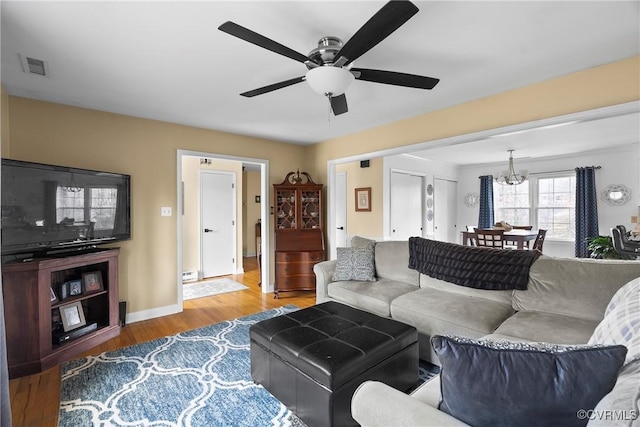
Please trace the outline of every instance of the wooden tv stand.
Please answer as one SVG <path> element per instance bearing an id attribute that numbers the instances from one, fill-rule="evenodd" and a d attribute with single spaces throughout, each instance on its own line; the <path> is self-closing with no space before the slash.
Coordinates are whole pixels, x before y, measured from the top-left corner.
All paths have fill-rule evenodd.
<path id="1" fill-rule="evenodd" d="M 40 372 L 67 360 L 99 344 L 119 335 L 118 258 L 119 248 L 65 256 L 36 259 L 24 262 L 2 264 L 2 277 L 9 376 L 13 378 Z M 87 326 L 95 324 L 95 329 L 77 327 L 75 337 L 72 330 L 64 332 L 59 321 L 60 308 L 77 302 L 81 304 Z M 63 296 L 60 289 L 63 284 L 82 279 L 82 273 L 99 272 L 102 279 L 102 289 L 86 291 L 83 285 L 81 294 Z M 57 300 L 51 301 L 51 288 L 56 292 Z"/>

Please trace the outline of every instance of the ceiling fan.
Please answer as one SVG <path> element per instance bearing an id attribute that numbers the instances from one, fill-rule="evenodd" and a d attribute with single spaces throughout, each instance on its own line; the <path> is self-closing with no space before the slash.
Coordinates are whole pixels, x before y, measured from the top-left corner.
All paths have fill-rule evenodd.
<path id="1" fill-rule="evenodd" d="M 345 43 L 337 37 L 331 36 L 323 37 L 318 43 L 318 47 L 314 49 L 306 56 L 255 32 L 230 21 L 224 23 L 217 29 L 253 44 L 305 64 L 308 70 L 305 75 L 241 93 L 240 96 L 251 97 L 267 93 L 306 81 L 315 92 L 328 97 L 334 115 L 345 114 L 348 110 L 345 92 L 354 79 L 372 82 L 423 89 L 432 89 L 440 80 L 436 78 L 390 71 L 359 68 L 352 67 L 353 62 L 391 34 L 418 12 L 418 8 L 409 1 L 389 1 Z"/>

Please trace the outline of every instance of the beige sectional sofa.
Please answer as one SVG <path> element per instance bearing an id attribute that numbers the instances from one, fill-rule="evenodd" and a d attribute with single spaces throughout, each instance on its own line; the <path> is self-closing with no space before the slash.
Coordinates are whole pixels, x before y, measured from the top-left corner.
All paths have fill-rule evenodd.
<path id="1" fill-rule="evenodd" d="M 409 268 L 409 246 L 407 241 L 385 241 L 375 243 L 374 253 L 376 281 L 333 281 L 337 260 L 325 261 L 315 266 L 317 303 L 333 300 L 415 326 L 419 330 L 420 358 L 436 364 L 440 364 L 429 340 L 433 335 L 457 335 L 472 338 L 542 342 L 561 344 L 593 344 L 594 329 L 611 318 L 620 315 L 620 309 L 609 314 L 611 298 L 628 282 L 636 283 L 632 304 L 639 305 L 640 261 L 600 260 L 541 256 L 531 266 L 526 290 L 493 291 L 468 288 L 429 277 Z M 454 417 L 437 409 L 441 398 L 440 379 L 436 377 L 408 395 L 379 382 L 367 381 L 353 395 L 352 416 L 364 426 L 400 425 L 467 425 Z M 615 388 L 599 402 L 595 412 L 589 412 L 589 425 L 636 425 L 640 420 L 638 409 L 640 392 L 640 359 L 636 359 L 622 367 Z M 372 242 L 355 237 L 351 246 L 365 246 Z M 625 317 L 638 318 L 636 306 L 630 316 L 626 307 Z M 634 346 L 640 347 L 639 338 L 633 335 Z M 621 418 L 612 424 L 606 416 Z M 614 341 L 604 344 L 619 344 Z"/>
<path id="2" fill-rule="evenodd" d="M 468 288 L 429 277 L 409 268 L 409 241 L 382 241 L 375 244 L 374 251 L 376 281 L 332 281 L 337 260 L 326 261 L 315 265 L 317 303 L 333 300 L 382 316 L 392 318 L 416 327 L 419 334 L 420 358 L 435 364 L 440 364 L 430 345 L 430 338 L 435 335 L 459 335 L 471 338 L 478 338 L 488 336 L 527 341 L 538 341 L 561 344 L 578 344 L 587 343 L 595 328 L 603 317 L 608 302 L 617 290 L 632 279 L 640 277 L 640 262 L 636 261 L 541 257 L 531 266 L 527 290 L 499 291 Z M 369 245 L 369 240 L 353 237 L 352 246 Z"/>
<path id="3" fill-rule="evenodd" d="M 332 300 L 410 324 L 418 328 L 421 359 L 440 364 L 429 339 L 435 335 L 457 335 L 473 338 L 570 344 L 624 345 L 629 348 L 627 359 L 620 370 L 613 390 L 601 399 L 594 410 L 575 415 L 590 426 L 640 426 L 640 261 L 578 259 L 541 256 L 531 266 L 526 290 L 491 291 L 468 288 L 429 277 L 408 268 L 409 246 L 407 241 L 383 241 L 375 244 L 374 252 L 376 281 L 333 281 L 336 259 L 315 265 L 317 284 L 317 302 Z M 356 390 L 352 402 L 352 416 L 363 426 L 451 426 L 467 424 L 439 409 L 441 394 L 440 377 L 425 383 L 409 395 L 376 381 L 367 381 Z M 616 299 L 631 283 L 634 289 L 623 297 L 629 307 L 617 307 Z M 354 238 L 352 245 L 356 246 L 369 244 L 365 239 Z"/>

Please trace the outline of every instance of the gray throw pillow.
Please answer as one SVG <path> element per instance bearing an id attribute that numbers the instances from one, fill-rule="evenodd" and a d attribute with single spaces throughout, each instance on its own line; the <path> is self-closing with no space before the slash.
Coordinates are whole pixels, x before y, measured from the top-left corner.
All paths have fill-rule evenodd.
<path id="1" fill-rule="evenodd" d="M 351 280 L 366 281 L 376 281 L 375 273 L 374 254 L 374 245 L 371 244 L 364 247 L 337 248 L 337 259 L 336 268 L 333 277 L 333 281 L 347 281 Z"/>
<path id="2" fill-rule="evenodd" d="M 539 426 L 543 425 L 584 426 L 589 421 L 588 415 L 603 397 L 612 390 L 628 349 L 623 346 L 567 346 L 539 343 L 516 342 L 504 340 L 494 341 L 435 335 L 430 341 L 441 363 L 441 387 L 442 399 L 439 409 L 474 427 L 485 426 Z"/>
<path id="3" fill-rule="evenodd" d="M 353 236 L 351 240 L 351 241 L 350 247 L 368 247 L 371 245 L 375 245 L 377 241 L 370 239 L 369 239 L 359 236 Z"/>

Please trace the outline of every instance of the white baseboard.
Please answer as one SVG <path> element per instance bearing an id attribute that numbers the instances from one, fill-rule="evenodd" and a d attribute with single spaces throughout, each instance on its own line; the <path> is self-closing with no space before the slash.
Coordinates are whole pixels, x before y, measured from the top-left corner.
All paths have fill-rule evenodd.
<path id="1" fill-rule="evenodd" d="M 177 304 L 173 305 L 135 312 L 127 313 L 126 318 L 126 323 L 132 323 L 140 321 L 147 320 L 168 315 L 179 313 L 183 311 L 182 307 Z"/>

